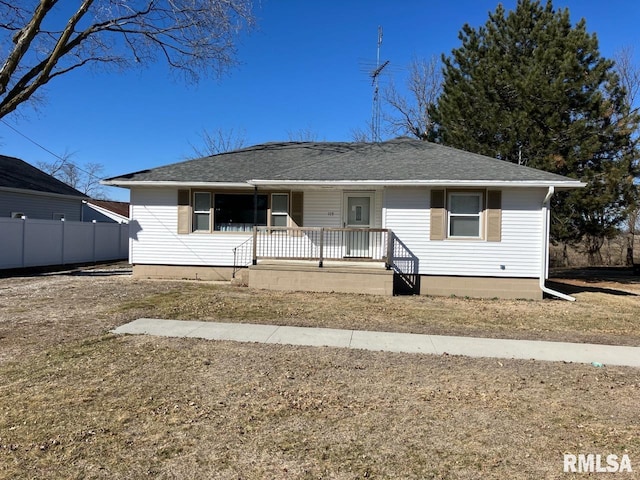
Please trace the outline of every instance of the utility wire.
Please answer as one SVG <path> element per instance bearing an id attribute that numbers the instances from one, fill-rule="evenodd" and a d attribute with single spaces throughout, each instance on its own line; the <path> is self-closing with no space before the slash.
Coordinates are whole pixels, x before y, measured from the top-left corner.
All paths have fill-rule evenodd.
<path id="1" fill-rule="evenodd" d="M 69 163 L 69 160 L 61 157 L 34 140 L 29 137 L 18 130 L 13 126 L 8 123 L 3 119 L 0 120 L 3 124 L 24 138 L 38 147 L 64 163 Z M 101 180 L 101 178 L 94 174 L 83 169 L 74 163 L 75 167 L 80 171 L 91 177 L 96 179 Z"/>

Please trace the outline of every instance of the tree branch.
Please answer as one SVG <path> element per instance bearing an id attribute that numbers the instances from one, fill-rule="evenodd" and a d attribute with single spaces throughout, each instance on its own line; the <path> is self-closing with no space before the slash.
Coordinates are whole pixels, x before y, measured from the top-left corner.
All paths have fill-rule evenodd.
<path id="1" fill-rule="evenodd" d="M 33 40 L 36 36 L 42 22 L 49 11 L 55 4 L 57 0 L 41 0 L 32 18 L 26 26 L 18 31 L 13 37 L 14 47 L 0 70 L 0 95 L 5 93 L 10 79 L 16 70 L 21 60 L 28 50 Z"/>

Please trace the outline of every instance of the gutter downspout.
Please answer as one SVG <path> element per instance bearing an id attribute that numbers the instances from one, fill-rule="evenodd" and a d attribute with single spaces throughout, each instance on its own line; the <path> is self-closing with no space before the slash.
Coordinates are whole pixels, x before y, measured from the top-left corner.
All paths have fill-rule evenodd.
<path id="1" fill-rule="evenodd" d="M 542 204 L 542 244 L 541 267 L 539 281 L 540 288 L 545 293 L 569 301 L 575 301 L 575 298 L 557 291 L 551 289 L 545 286 L 545 281 L 548 276 L 549 246 L 550 211 L 549 206 L 550 200 L 554 193 L 554 187 L 550 186 Z"/>

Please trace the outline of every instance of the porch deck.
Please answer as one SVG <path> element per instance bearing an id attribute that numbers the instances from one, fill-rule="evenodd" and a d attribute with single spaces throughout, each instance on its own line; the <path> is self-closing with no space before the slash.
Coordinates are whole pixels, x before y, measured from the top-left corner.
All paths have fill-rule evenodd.
<path id="1" fill-rule="evenodd" d="M 419 293 L 417 259 L 389 229 L 304 227 L 300 228 L 270 227 L 254 227 L 252 238 L 234 250 L 234 277 L 239 274 L 241 268 L 249 267 L 242 272 L 243 282 L 253 288 L 296 291 L 362 293 L 389 295 L 404 293 Z"/>

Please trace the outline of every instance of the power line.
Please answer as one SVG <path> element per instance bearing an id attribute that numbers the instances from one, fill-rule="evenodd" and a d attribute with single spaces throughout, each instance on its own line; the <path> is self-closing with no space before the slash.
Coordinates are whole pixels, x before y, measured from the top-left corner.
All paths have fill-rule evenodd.
<path id="1" fill-rule="evenodd" d="M 14 127 L 8 123 L 4 119 L 0 119 L 3 124 L 11 129 L 15 132 L 35 145 L 61 161 L 65 162 L 66 160 L 59 156 L 53 152 L 21 132 Z"/>
<path id="2" fill-rule="evenodd" d="M 1 122 L 15 132 L 44 151 L 48 153 L 57 159 L 63 162 L 63 164 L 70 163 L 68 160 L 58 155 L 45 147 L 39 143 L 18 130 L 13 126 L 8 123 L 3 119 L 0 119 L 0 123 Z M 94 174 L 85 170 L 74 163 L 75 168 L 89 176 L 95 179 L 101 180 L 101 178 Z"/>

